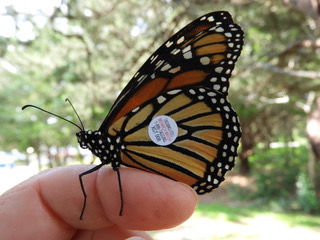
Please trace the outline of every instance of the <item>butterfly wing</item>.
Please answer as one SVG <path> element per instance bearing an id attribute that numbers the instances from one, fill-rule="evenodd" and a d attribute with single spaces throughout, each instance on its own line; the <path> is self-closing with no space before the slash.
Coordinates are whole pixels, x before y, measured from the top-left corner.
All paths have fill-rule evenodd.
<path id="1" fill-rule="evenodd" d="M 167 91 L 148 101 L 119 119 L 112 124 L 109 129 L 108 134 L 116 138 L 121 139 L 121 164 L 132 167 L 159 174 L 164 176 L 187 184 L 195 188 L 198 194 L 202 194 L 210 191 L 214 188 L 218 187 L 219 183 L 224 180 L 224 174 L 233 167 L 239 140 L 241 135 L 239 122 L 236 113 L 232 110 L 231 106 L 224 95 L 209 88 L 197 87 L 191 88 L 184 88 Z M 164 115 L 170 117 L 176 123 L 177 129 L 177 136 L 173 143 L 166 146 L 159 145 L 155 142 L 150 140 L 150 133 L 148 129 L 151 120 Z"/>
<path id="2" fill-rule="evenodd" d="M 240 54 L 243 43 L 243 33 L 240 27 L 234 23 L 229 12 L 221 11 L 207 14 L 195 20 L 179 31 L 160 47 L 145 63 L 134 76 L 120 94 L 101 126 L 99 131 L 106 131 L 115 122 L 140 105 L 166 91 L 187 86 L 199 86 L 208 87 L 225 95 L 227 95 L 229 84 L 228 80 L 234 67 L 236 61 Z"/>

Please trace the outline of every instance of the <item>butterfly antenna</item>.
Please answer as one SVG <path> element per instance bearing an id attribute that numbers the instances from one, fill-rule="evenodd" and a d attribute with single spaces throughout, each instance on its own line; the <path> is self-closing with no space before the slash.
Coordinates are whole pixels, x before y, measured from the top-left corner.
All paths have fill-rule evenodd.
<path id="1" fill-rule="evenodd" d="M 29 107 L 32 107 L 47 113 L 54 116 L 59 118 L 72 124 L 77 127 L 82 131 L 83 130 L 80 126 L 69 120 L 65 118 L 54 113 L 48 111 L 44 109 L 34 105 L 28 104 L 29 105 L 25 105 L 22 107 L 22 111 L 23 110 Z"/>
<path id="2" fill-rule="evenodd" d="M 66 101 L 70 104 L 74 111 L 76 115 L 77 116 L 80 123 L 83 131 L 85 130 L 84 127 L 83 122 L 82 122 L 80 117 L 77 112 L 70 100 L 67 98 L 64 100 Z"/>

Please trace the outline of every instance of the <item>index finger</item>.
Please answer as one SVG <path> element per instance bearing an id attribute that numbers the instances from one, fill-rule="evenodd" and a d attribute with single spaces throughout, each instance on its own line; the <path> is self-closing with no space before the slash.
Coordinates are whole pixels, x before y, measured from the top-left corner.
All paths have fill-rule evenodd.
<path id="1" fill-rule="evenodd" d="M 105 227 L 112 224 L 118 225 L 124 228 L 138 230 L 153 230 L 167 228 L 175 226 L 187 219 L 193 213 L 197 199 L 195 192 L 188 186 L 182 183 L 175 182 L 161 176 L 130 168 L 121 168 L 120 170 L 124 200 L 124 212 L 123 216 L 119 216 L 120 202 L 119 188 L 116 173 L 109 167 L 103 167 L 98 171 L 88 175 L 83 178 L 85 188 L 88 198 L 83 221 L 78 220 L 82 208 L 83 198 L 78 179 L 79 174 L 89 169 L 89 166 L 74 166 L 52 171 L 47 174 L 45 181 L 41 181 L 40 188 L 44 200 L 51 208 L 55 212 L 67 223 L 77 228 L 94 229 Z"/>
<path id="2" fill-rule="evenodd" d="M 87 206 L 83 222 L 78 219 L 82 206 L 83 198 L 78 179 L 80 173 L 88 170 L 91 166 L 73 166 L 53 169 L 39 174 L 8 191 L 0 197 L 0 232 L 10 239 L 15 236 L 27 236 L 32 235 L 34 239 L 42 239 L 49 236 L 53 239 L 71 239 L 77 229 L 83 229 L 94 230 L 116 225 L 124 229 L 152 230 L 172 227 L 181 223 L 191 215 L 195 207 L 197 198 L 193 190 L 188 186 L 170 180 L 160 176 L 133 169 L 121 168 L 121 174 L 124 198 L 124 216 L 119 216 L 120 201 L 117 180 L 115 174 L 111 168 L 105 167 L 85 177 L 84 182 L 88 197 Z"/>

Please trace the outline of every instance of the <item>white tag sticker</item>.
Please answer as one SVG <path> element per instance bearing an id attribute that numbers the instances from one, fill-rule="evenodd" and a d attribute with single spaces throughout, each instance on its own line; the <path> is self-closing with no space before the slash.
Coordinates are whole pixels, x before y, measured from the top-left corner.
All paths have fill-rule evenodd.
<path id="1" fill-rule="evenodd" d="M 161 146 L 165 146 L 170 144 L 177 138 L 178 134 L 178 127 L 176 123 L 172 118 L 165 115 L 162 115 L 155 117 L 150 123 L 148 127 L 148 132 L 149 136 L 154 143 Z"/>

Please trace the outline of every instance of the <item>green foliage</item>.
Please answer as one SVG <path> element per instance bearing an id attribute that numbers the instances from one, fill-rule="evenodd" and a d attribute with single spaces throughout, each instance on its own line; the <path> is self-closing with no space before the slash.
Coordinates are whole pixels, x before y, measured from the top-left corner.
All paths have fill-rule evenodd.
<path id="1" fill-rule="evenodd" d="M 320 202 L 317 198 L 315 189 L 309 178 L 307 174 L 303 173 L 300 173 L 296 184 L 297 188 L 297 196 L 299 205 L 305 212 L 312 213 L 319 213 L 320 211 Z"/>
<path id="2" fill-rule="evenodd" d="M 299 171 L 301 171 L 301 166 L 306 166 L 307 162 L 307 149 L 304 147 L 294 148 L 280 148 L 270 149 L 259 154 L 254 155 L 253 158 L 254 163 L 253 166 L 258 187 L 258 194 L 263 194 L 268 197 L 277 196 L 289 197 L 295 190 L 295 183 L 296 183 Z"/>
<path id="3" fill-rule="evenodd" d="M 254 186 L 242 187 L 235 185 L 230 185 L 230 195 L 232 199 L 245 201 L 258 206 L 262 206 L 276 210 L 301 210 L 310 213 L 319 213 L 320 207 L 319 209 L 320 204 L 316 197 L 315 190 L 310 183 L 307 175 L 305 174 L 307 165 L 308 149 L 303 146 L 295 148 L 280 148 L 272 149 L 253 155 L 252 160 L 253 173 L 251 177 L 255 180 L 253 182 Z"/>

